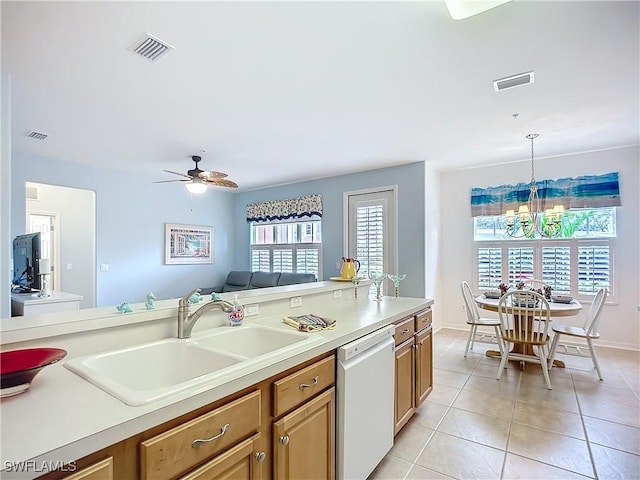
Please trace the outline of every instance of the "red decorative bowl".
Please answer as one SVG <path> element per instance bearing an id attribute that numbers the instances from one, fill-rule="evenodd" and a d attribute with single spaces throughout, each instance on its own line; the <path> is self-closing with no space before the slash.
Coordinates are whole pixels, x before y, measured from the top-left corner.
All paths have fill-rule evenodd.
<path id="1" fill-rule="evenodd" d="M 30 386 L 31 382 L 36 375 L 46 366 L 57 362 L 65 357 L 67 353 L 65 350 L 54 348 L 35 348 L 1 352 L 0 355 L 0 397 L 12 396 L 26 391 Z"/>

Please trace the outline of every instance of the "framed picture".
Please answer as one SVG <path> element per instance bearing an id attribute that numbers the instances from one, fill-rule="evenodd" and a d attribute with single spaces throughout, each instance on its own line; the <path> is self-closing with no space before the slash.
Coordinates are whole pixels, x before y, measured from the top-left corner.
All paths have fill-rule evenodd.
<path id="1" fill-rule="evenodd" d="M 165 224 L 165 264 L 201 264 L 214 262 L 213 251 L 213 227 L 172 224 Z"/>

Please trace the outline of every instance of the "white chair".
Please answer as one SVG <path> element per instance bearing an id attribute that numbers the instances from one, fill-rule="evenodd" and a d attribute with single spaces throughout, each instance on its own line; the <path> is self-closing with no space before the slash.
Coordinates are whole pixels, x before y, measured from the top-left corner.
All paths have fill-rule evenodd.
<path id="1" fill-rule="evenodd" d="M 479 326 L 492 327 L 494 328 L 499 350 L 502 356 L 503 351 L 503 347 L 499 329 L 500 323 L 500 319 L 488 318 L 481 318 L 469 285 L 466 281 L 463 281 L 461 285 L 462 294 L 464 299 L 467 315 L 467 324 L 470 325 L 470 329 L 465 351 L 464 356 L 466 358 L 469 348 L 473 349 L 473 345 L 475 340 L 476 331 Z"/>
<path id="2" fill-rule="evenodd" d="M 525 287 L 528 287 L 535 290 L 541 289 L 544 294 L 544 288 L 546 284 L 543 280 L 530 278 L 532 279 L 523 279 L 522 281 L 525 285 Z"/>
<path id="3" fill-rule="evenodd" d="M 559 324 L 554 324 L 551 329 L 555 334 L 551 347 L 549 369 L 551 368 L 561 334 L 574 337 L 586 339 L 594 366 L 597 372 L 599 378 L 602 382 L 603 379 L 594 347 L 591 341 L 599 338 L 598 326 L 599 326 L 600 317 L 607 293 L 607 288 L 601 288 L 596 294 L 589 310 L 583 326 L 571 326 Z"/>
<path id="4" fill-rule="evenodd" d="M 551 390 L 551 386 L 547 363 L 547 353 L 544 348 L 549 346 L 550 340 L 548 333 L 550 321 L 550 306 L 544 296 L 532 291 L 513 291 L 507 293 L 500 298 L 498 305 L 498 310 L 501 323 L 500 328 L 504 346 L 504 353 L 497 374 L 497 379 L 500 379 L 508 360 L 516 360 L 539 363 L 542 368 L 547 389 Z M 514 349 L 509 351 L 512 344 Z"/>

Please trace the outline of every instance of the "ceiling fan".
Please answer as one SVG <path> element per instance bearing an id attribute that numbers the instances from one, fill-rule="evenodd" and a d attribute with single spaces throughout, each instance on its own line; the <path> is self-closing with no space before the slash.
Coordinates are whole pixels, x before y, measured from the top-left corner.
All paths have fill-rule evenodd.
<path id="1" fill-rule="evenodd" d="M 234 182 L 225 178 L 228 174 L 214 171 L 206 171 L 199 169 L 198 164 L 202 159 L 201 156 L 193 155 L 192 158 L 196 165 L 194 169 L 188 170 L 186 174 L 165 170 L 165 172 L 184 177 L 184 179 L 167 180 L 152 182 L 155 183 L 180 182 L 186 182 L 187 189 L 192 193 L 202 193 L 206 190 L 208 185 L 221 186 L 231 188 L 238 188 L 238 185 Z"/>

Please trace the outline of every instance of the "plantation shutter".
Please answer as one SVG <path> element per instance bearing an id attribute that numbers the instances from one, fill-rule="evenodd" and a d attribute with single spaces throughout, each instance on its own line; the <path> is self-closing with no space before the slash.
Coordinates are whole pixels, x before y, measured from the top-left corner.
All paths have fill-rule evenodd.
<path id="1" fill-rule="evenodd" d="M 296 272 L 303 272 L 315 274 L 317 279 L 319 276 L 319 266 L 320 262 L 319 255 L 319 249 L 316 247 L 298 247 L 296 251 Z"/>
<path id="2" fill-rule="evenodd" d="M 365 276 L 372 272 L 377 272 L 382 273 L 384 266 L 384 217 L 383 205 L 360 206 L 356 208 L 356 257 L 360 262 L 361 267 L 360 274 Z"/>
<path id="3" fill-rule="evenodd" d="M 262 248 L 252 247 L 251 254 L 251 270 L 256 271 L 271 272 L 270 255 L 270 248 Z"/>
<path id="4" fill-rule="evenodd" d="M 272 271 L 277 272 L 293 272 L 293 248 L 274 248 L 273 252 Z"/>
<path id="5" fill-rule="evenodd" d="M 497 288 L 502 281 L 502 251 L 501 247 L 480 247 L 478 250 L 477 269 L 478 281 L 478 287 L 481 289 L 490 289 Z"/>
<path id="6" fill-rule="evenodd" d="M 523 279 L 530 278 L 534 278 L 534 247 L 510 247 L 508 250 L 508 281 L 509 285 L 514 285 Z"/>
<path id="7" fill-rule="evenodd" d="M 578 294 L 595 294 L 601 287 L 606 287 L 611 290 L 610 278 L 611 266 L 609 245 L 584 245 L 578 247 Z"/>
<path id="8" fill-rule="evenodd" d="M 571 258 L 569 246 L 551 246 L 542 248 L 542 279 L 545 283 L 553 288 L 553 292 L 568 294 L 571 290 Z"/>

